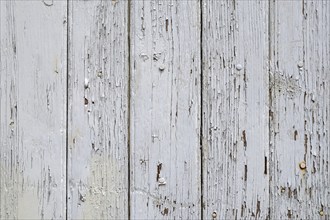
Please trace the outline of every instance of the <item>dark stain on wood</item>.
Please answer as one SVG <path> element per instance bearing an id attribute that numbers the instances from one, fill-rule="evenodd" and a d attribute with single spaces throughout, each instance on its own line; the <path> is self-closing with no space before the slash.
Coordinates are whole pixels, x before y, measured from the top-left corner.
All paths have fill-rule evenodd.
<path id="1" fill-rule="evenodd" d="M 266 176 L 267 172 L 267 157 L 265 157 L 264 164 L 264 173 Z"/>
<path id="2" fill-rule="evenodd" d="M 297 140 L 298 132 L 296 129 L 294 132 L 294 140 L 296 141 Z"/>
<path id="3" fill-rule="evenodd" d="M 242 140 L 245 148 L 247 145 L 246 132 L 247 131 L 243 130 L 242 135 Z"/>
<path id="4" fill-rule="evenodd" d="M 158 182 L 160 177 L 160 173 L 162 168 L 162 163 L 159 163 L 157 166 L 157 174 L 156 181 Z"/>
<path id="5" fill-rule="evenodd" d="M 167 215 L 168 215 L 169 208 L 168 210 L 168 208 L 164 208 L 163 212 L 160 213 L 164 216 Z"/>
<path id="6" fill-rule="evenodd" d="M 261 212 L 260 207 L 260 202 L 258 199 L 257 204 L 256 212 L 256 216 L 257 218 L 259 214 L 260 216 L 260 210 Z"/>
<path id="7" fill-rule="evenodd" d="M 245 210 L 246 206 L 246 202 L 244 200 L 244 204 L 241 205 L 241 217 L 243 217 Z"/>
<path id="8" fill-rule="evenodd" d="M 166 19 L 166 33 L 168 31 L 168 27 L 169 23 L 168 19 Z"/>

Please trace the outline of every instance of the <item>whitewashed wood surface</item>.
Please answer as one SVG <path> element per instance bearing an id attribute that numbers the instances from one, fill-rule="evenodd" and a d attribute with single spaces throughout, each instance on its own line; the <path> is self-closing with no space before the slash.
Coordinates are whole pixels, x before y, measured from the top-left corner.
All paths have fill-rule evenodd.
<path id="1" fill-rule="evenodd" d="M 203 2 L 203 86 L 203 182 L 204 218 L 211 218 L 215 216 L 220 219 L 253 218 L 265 219 L 268 215 L 269 201 L 269 141 L 268 128 L 269 96 L 268 67 L 269 62 L 268 15 L 269 6 L 267 1 L 207 1 Z"/>
<path id="2" fill-rule="evenodd" d="M 250 1 L 236 0 L 5 0 L 0 2 L 0 219 L 255 219 L 330 219 L 330 0 Z"/>
<path id="3" fill-rule="evenodd" d="M 38 219 L 43 218 L 48 219 L 52 218 L 56 219 L 65 218 L 66 211 L 66 128 L 67 68 L 67 52 L 66 48 L 67 32 L 66 12 L 67 4 L 63 1 L 59 1 L 50 6 L 48 1 L 0 1 L 0 37 L 1 42 L 0 63 L 0 121 L 0 168 L 0 219 Z"/>
<path id="4" fill-rule="evenodd" d="M 128 99 L 128 9 L 128 2 L 96 1 L 71 1 L 69 5 L 69 37 L 68 44 L 69 48 L 68 85 L 69 90 L 68 97 L 68 200 L 68 219 L 109 219 L 128 218 Z"/>
<path id="5" fill-rule="evenodd" d="M 131 196 L 130 201 L 131 217 L 141 219 L 145 218 L 152 219 L 166 218 L 173 219 L 188 219 L 201 217 L 201 180 L 200 157 L 200 89 L 201 68 L 200 49 L 200 4 L 196 1 L 133 1 L 131 7 L 131 55 L 130 59 L 131 81 L 130 104 L 131 108 L 130 121 L 130 171 L 131 179 L 130 188 Z"/>
<path id="6" fill-rule="evenodd" d="M 271 155 L 270 198 L 271 218 L 277 219 L 284 218 L 311 219 L 322 218 L 329 219 L 330 209 L 330 167 L 329 163 L 330 157 L 330 33 L 330 1 L 287 1 L 285 2 L 275 2 L 271 4 L 272 14 L 270 63 L 271 73 L 270 77 L 271 87 L 270 100 L 271 104 L 270 131 L 271 142 L 270 149 Z"/>

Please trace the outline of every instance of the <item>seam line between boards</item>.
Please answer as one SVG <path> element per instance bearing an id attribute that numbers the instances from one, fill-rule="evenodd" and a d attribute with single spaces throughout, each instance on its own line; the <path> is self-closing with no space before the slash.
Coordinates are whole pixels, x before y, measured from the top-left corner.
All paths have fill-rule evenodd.
<path id="1" fill-rule="evenodd" d="M 127 196 L 128 202 L 127 206 L 128 210 L 128 219 L 131 219 L 131 198 L 130 194 L 131 188 L 131 174 L 130 176 L 131 168 L 131 162 L 130 164 L 131 157 L 130 152 L 131 154 L 131 148 L 130 150 L 131 144 L 130 145 L 131 138 L 130 134 L 131 122 L 131 35 L 131 26 L 130 28 L 131 22 L 131 0 L 128 0 L 127 5 L 127 43 L 128 57 L 128 61 L 127 92 L 127 112 L 128 110 L 127 117 L 127 153 L 128 177 L 128 181 Z"/>
<path id="2" fill-rule="evenodd" d="M 70 40 L 69 33 L 70 35 L 69 26 L 69 4 L 70 0 L 67 0 L 66 3 L 67 4 L 66 9 L 67 9 L 66 14 L 67 18 L 66 19 L 66 45 L 66 159 L 65 163 L 66 165 L 66 169 L 65 176 L 66 174 L 65 187 L 65 201 L 66 199 L 65 206 L 66 204 L 65 211 L 65 219 L 68 219 L 68 187 L 69 189 L 68 182 L 68 156 L 69 151 L 68 140 L 68 134 L 69 134 L 68 130 L 69 126 L 68 127 L 69 119 L 68 120 L 69 112 L 69 38 Z"/>
<path id="3" fill-rule="evenodd" d="M 200 191 L 201 195 L 200 197 L 201 201 L 200 208 L 201 206 L 201 219 L 203 220 L 204 219 L 203 212 L 203 206 L 204 202 L 203 193 L 203 185 L 204 187 L 203 178 L 203 173 L 204 175 L 203 168 L 203 0 L 200 0 L 200 27 L 200 157 L 201 181 L 200 185 L 201 187 Z"/>
<path id="4" fill-rule="evenodd" d="M 271 69 L 272 63 L 271 59 L 272 55 L 272 32 L 273 34 L 272 27 L 273 11 L 273 7 L 274 0 L 272 0 L 268 2 L 268 88 L 268 103 L 269 107 L 268 112 L 268 139 L 269 137 L 268 144 L 268 185 L 269 183 L 268 190 L 268 197 L 269 195 L 268 204 L 269 208 L 268 209 L 268 219 L 272 218 L 271 217 L 272 207 L 273 200 L 272 202 L 272 188 L 271 177 L 273 173 L 272 168 L 273 154 L 272 156 L 271 152 L 273 148 L 272 137 L 272 125 L 273 121 L 271 118 L 271 114 L 270 114 L 273 110 L 273 102 L 272 98 L 273 88 L 271 76 L 272 67 Z"/>

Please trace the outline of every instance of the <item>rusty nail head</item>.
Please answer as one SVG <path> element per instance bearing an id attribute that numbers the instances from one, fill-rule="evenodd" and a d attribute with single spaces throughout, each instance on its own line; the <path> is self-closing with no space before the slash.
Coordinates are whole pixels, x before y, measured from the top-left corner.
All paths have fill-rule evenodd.
<path id="1" fill-rule="evenodd" d="M 299 165 L 300 169 L 304 170 L 305 168 L 306 170 L 306 163 L 307 162 L 303 161 L 302 162 L 301 161 Z"/>

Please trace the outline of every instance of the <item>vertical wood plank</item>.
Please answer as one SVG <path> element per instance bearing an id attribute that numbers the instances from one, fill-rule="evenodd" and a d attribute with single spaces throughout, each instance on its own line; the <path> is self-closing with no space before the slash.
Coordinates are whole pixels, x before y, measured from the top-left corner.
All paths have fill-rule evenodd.
<path id="1" fill-rule="evenodd" d="M 303 117 L 304 107 L 304 96 L 302 90 L 303 81 L 301 69 L 299 68 L 303 66 L 303 19 L 303 5 L 302 1 L 286 1 L 284 2 L 276 2 L 273 4 L 274 16 L 273 20 L 274 24 L 273 35 L 272 52 L 274 63 L 272 74 L 272 113 L 271 124 L 273 144 L 272 148 L 273 152 L 272 159 L 272 200 L 272 217 L 277 218 L 306 218 L 305 214 L 296 213 L 294 210 L 300 206 L 297 199 L 298 194 L 305 190 L 298 189 L 304 184 L 302 172 L 299 168 L 299 163 L 304 161 L 304 121 Z M 273 207 L 275 202 L 278 207 Z"/>
<path id="2" fill-rule="evenodd" d="M 59 219 L 65 217 L 66 209 L 65 191 L 66 125 L 66 20 L 66 1 L 49 1 L 0 1 L 0 38 L 1 42 L 0 61 L 0 177 L 0 219 Z"/>
<path id="3" fill-rule="evenodd" d="M 200 64 L 200 1 L 152 1 L 132 1 L 131 12 L 131 103 L 131 125 L 130 129 L 131 159 L 131 218 L 136 219 L 154 219 L 169 218 L 196 219 L 201 218 L 201 200 L 200 139 L 200 79 L 201 75 Z"/>
<path id="4" fill-rule="evenodd" d="M 272 171 L 273 177 L 271 183 L 272 201 L 271 205 L 272 209 L 271 215 L 274 219 L 287 218 L 313 219 L 318 218 L 327 218 L 329 214 L 330 189 L 326 186 L 330 182 L 329 167 L 330 154 L 329 149 L 330 139 L 329 135 L 330 123 L 329 115 L 330 101 L 329 97 L 330 79 L 329 69 L 330 65 L 330 32 L 329 23 L 330 3 L 326 1 L 276 1 L 273 5 L 273 17 L 274 23 L 272 41 L 272 61 L 273 65 L 272 82 L 272 121 L 271 125 L 272 135 Z"/>
<path id="5" fill-rule="evenodd" d="M 304 1 L 304 14 L 306 21 L 304 28 L 304 57 L 305 79 L 304 81 L 306 89 L 304 93 L 305 98 L 304 109 L 304 144 L 307 148 L 307 152 L 305 152 L 306 158 L 307 171 L 309 174 L 307 181 L 308 193 L 304 193 L 302 201 L 308 205 L 305 208 L 306 213 L 306 218 L 313 218 L 330 219 L 330 190 L 329 186 L 330 180 L 330 90 L 330 2 L 325 0 L 319 1 L 314 1 Z"/>
<path id="6" fill-rule="evenodd" d="M 68 198 L 69 218 L 78 219 L 123 219 L 128 218 L 128 153 L 127 149 L 128 141 L 128 33 L 128 1 L 91 1 L 70 1 L 69 14 L 70 29 L 69 54 L 69 155 L 68 171 L 69 191 Z"/>
<path id="7" fill-rule="evenodd" d="M 269 151 L 268 147 L 269 143 L 268 123 L 269 107 L 268 91 L 269 86 L 268 61 L 269 51 L 268 28 L 268 10 L 269 6 L 267 1 L 210 1 L 203 2 L 203 93 L 203 178 L 204 218 L 230 219 L 255 217 L 264 219 L 268 216 L 269 202 L 269 174 L 268 169 Z"/>

